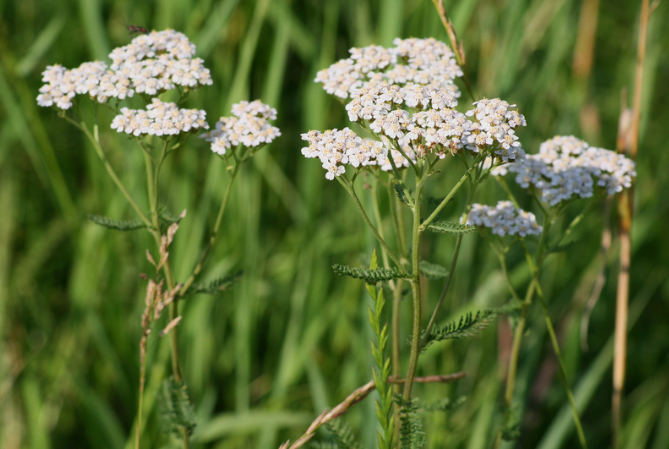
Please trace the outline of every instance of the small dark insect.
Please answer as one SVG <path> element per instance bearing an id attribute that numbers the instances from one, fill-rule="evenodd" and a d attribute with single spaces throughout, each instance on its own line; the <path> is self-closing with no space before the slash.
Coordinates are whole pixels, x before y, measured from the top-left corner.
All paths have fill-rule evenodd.
<path id="1" fill-rule="evenodd" d="M 149 33 L 149 29 L 135 25 L 126 25 L 126 27 L 128 31 L 131 35 L 136 34 L 145 34 Z"/>

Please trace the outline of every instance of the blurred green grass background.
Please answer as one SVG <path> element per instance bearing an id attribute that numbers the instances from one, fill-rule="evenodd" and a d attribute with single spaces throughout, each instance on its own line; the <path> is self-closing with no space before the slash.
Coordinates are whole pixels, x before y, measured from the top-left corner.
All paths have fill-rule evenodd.
<path id="1" fill-rule="evenodd" d="M 345 56 L 351 46 L 390 45 L 394 37 L 447 37 L 430 1 L 372 0 L 260 0 L 50 1 L 0 1 L 0 448 L 127 448 L 136 412 L 140 326 L 145 284 L 137 275 L 150 269 L 142 254 L 152 243 L 143 233 L 118 233 L 99 228 L 84 218 L 89 213 L 132 219 L 132 211 L 113 186 L 84 137 L 50 110 L 37 107 L 35 100 L 44 66 L 59 63 L 71 68 L 89 60 L 104 60 L 112 48 L 130 42 L 125 25 L 134 24 L 158 30 L 172 27 L 187 34 L 210 69 L 215 83 L 192 94 L 187 106 L 207 109 L 210 124 L 238 100 L 259 98 L 277 108 L 282 137 L 258 154 L 243 170 L 235 186 L 219 243 L 203 278 L 212 278 L 240 268 L 246 273 L 234 289 L 216 297 L 195 297 L 184 302 L 179 334 L 184 370 L 199 421 L 192 447 L 269 449 L 301 434 L 316 415 L 371 379 L 366 295 L 360 282 L 334 276 L 332 263 L 361 264 L 374 247 L 368 231 L 339 186 L 326 180 L 319 163 L 302 158 L 300 132 L 346 126 L 344 109 L 313 82 L 316 71 Z M 528 152 L 555 134 L 573 134 L 601 147 L 614 148 L 622 89 L 632 90 L 640 2 L 605 3 L 585 23 L 597 23 L 591 72 L 575 71 L 573 65 L 582 3 L 574 0 L 446 1 L 446 5 L 466 50 L 475 92 L 480 96 L 500 97 L 518 105 L 529 125 L 518 134 Z M 649 31 L 635 199 L 630 326 L 622 448 L 669 448 L 669 265 L 667 152 L 669 36 L 663 29 L 669 19 L 666 1 L 654 13 Z M 607 282 L 592 316 L 587 353 L 579 348 L 579 319 L 597 271 L 602 215 L 599 207 L 578 231 L 578 244 L 549 261 L 544 282 L 591 448 L 610 446 L 611 353 L 615 303 L 615 258 L 611 256 Z M 430 448 L 487 448 L 500 420 L 499 339 L 506 335 L 501 322 L 474 339 L 431 348 L 422 358 L 418 374 L 444 374 L 465 369 L 469 377 L 453 385 L 416 387 L 421 397 L 469 397 L 454 413 L 425 415 Z M 189 210 L 171 250 L 177 279 L 183 278 L 195 262 L 223 192 L 224 167 L 199 139 L 191 139 L 165 167 L 162 187 L 170 211 Z M 577 447 L 577 443 L 540 314 L 536 315 L 524 343 L 518 388 L 527 397 L 522 437 L 516 447 Z M 508 299 L 498 268 L 481 238 L 465 238 L 455 283 L 443 315 L 443 322 L 468 310 L 503 304 Z M 101 128 L 110 159 L 135 196 L 144 199 L 142 154 L 131 141 Z M 368 399 L 346 416 L 363 443 L 372 448 L 375 436 L 373 401 Z M 175 443 L 161 435 L 158 414 L 148 399 L 143 447 L 166 447 Z M 445 264 L 454 242 L 441 236 L 426 244 L 424 257 Z M 165 346 L 156 337 L 149 345 L 155 376 L 167 368 Z M 443 178 L 429 186 L 437 196 L 460 176 L 445 165 Z M 501 199 L 501 191 L 493 185 L 477 194 L 479 203 Z M 429 283 L 427 301 L 433 305 L 441 286 Z M 445 214 L 457 218 L 463 206 L 456 201 Z M 519 284 L 528 276 L 521 267 L 512 273 Z"/>

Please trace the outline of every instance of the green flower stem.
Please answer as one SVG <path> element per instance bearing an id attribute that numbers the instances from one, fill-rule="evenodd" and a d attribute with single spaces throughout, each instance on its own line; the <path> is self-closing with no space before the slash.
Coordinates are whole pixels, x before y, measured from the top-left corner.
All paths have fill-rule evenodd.
<path id="1" fill-rule="evenodd" d="M 238 173 L 240 163 L 235 158 L 236 164 L 232 167 L 228 167 L 230 174 L 226 188 L 209 241 L 201 257 L 193 271 L 180 290 L 179 295 L 180 296 L 186 293 L 193 283 L 201 271 L 215 243 L 230 196 L 233 183 Z"/>
<path id="2" fill-rule="evenodd" d="M 460 248 L 463 236 L 461 233 L 456 239 L 454 252 L 452 257 L 446 282 L 433 311 L 431 317 L 425 330 L 423 338 L 421 342 L 421 348 L 425 345 L 429 337 L 430 333 L 436 322 L 437 317 L 452 283 L 453 278 L 456 265 L 458 260 Z M 474 182 L 466 201 L 465 211 L 463 217 L 465 222 L 466 221 L 478 183 L 479 182 Z M 426 220 L 421 227 L 425 226 Z"/>
<path id="3" fill-rule="evenodd" d="M 567 374 L 558 341 L 554 329 L 553 325 L 548 313 L 548 309 L 540 287 L 537 287 L 537 295 L 542 305 L 545 320 L 547 328 L 553 347 L 554 351 L 559 363 L 561 378 L 564 385 L 569 402 L 580 443 L 582 448 L 587 449 L 587 444 L 578 412 L 569 382 Z"/>
<path id="4" fill-rule="evenodd" d="M 452 198 L 462 185 L 469 177 L 471 172 L 478 164 L 472 164 L 472 166 L 467 170 L 456 184 L 428 218 L 425 219 L 422 224 L 419 224 L 421 232 L 426 229 L 428 225 L 432 222 L 446 205 Z"/>
<path id="5" fill-rule="evenodd" d="M 558 245 L 566 238 L 572 233 L 575 228 L 582 220 L 593 208 L 596 203 L 597 198 L 593 197 L 588 203 L 581 213 L 574 218 L 560 238 L 556 245 Z"/>
<path id="6" fill-rule="evenodd" d="M 413 383 L 417 368 L 417 363 L 420 352 L 420 343 L 422 305 L 421 296 L 420 274 L 419 261 L 420 263 L 419 250 L 420 236 L 422 232 L 420 220 L 420 195 L 422 186 L 425 180 L 425 177 L 416 180 L 416 188 L 414 200 L 413 217 L 412 242 L 412 277 L 411 282 L 412 286 L 413 306 L 413 320 L 410 357 L 403 393 L 403 397 L 406 401 L 410 400 Z"/>
<path id="7" fill-rule="evenodd" d="M 123 184 L 116 174 L 113 168 L 106 157 L 98 139 L 96 138 L 97 134 L 97 124 L 95 127 L 95 137 L 90 131 L 84 122 L 78 123 L 65 115 L 64 118 L 81 130 L 87 137 L 92 144 L 95 151 L 103 163 L 104 166 L 110 177 L 135 211 L 146 227 L 151 227 L 151 222 L 146 215 L 137 204 Z"/>
<path id="8" fill-rule="evenodd" d="M 507 375 L 507 381 L 504 398 L 506 408 L 510 407 L 513 397 L 514 392 L 518 361 L 521 343 L 524 333 L 529 309 L 534 295 L 535 289 L 539 288 L 539 278 L 544 258 L 544 251 L 546 248 L 548 232 L 555 219 L 553 209 L 548 212 L 535 257 L 536 267 L 526 249 L 526 253 L 530 269 L 533 274 L 524 299 L 521 304 L 521 317 L 516 327 L 514 334 Z M 502 433 L 500 428 L 497 435 L 494 447 L 498 448 L 501 443 L 501 439 Z"/>
<path id="9" fill-rule="evenodd" d="M 398 267 L 403 270 L 405 269 L 400 260 L 390 248 L 371 221 L 365 211 L 355 191 L 353 186 L 347 178 L 338 175 L 336 178 L 353 199 L 365 222 L 381 245 L 388 254 L 388 255 Z"/>
<path id="10" fill-rule="evenodd" d="M 151 213 L 153 225 L 151 230 L 157 245 L 160 249 L 161 243 L 161 235 L 159 218 L 158 213 L 158 181 L 161 166 L 166 154 L 166 142 L 162 149 L 160 161 L 153 167 L 154 164 L 149 151 L 144 151 L 147 170 L 147 183 Z M 177 328 L 173 328 L 169 333 L 170 349 L 172 370 L 175 381 L 181 382 L 183 378 L 180 365 L 180 361 L 178 349 L 178 337 Z M 166 260 L 163 267 L 168 289 L 172 290 L 176 287 L 169 260 Z M 178 302 L 179 298 L 178 294 L 169 305 L 169 321 L 171 322 L 178 317 Z M 184 449 L 190 449 L 188 430 L 186 428 L 182 428 L 182 442 Z"/>
<path id="11" fill-rule="evenodd" d="M 378 179 L 375 179 L 373 184 L 372 191 L 372 201 L 374 216 L 380 236 L 385 239 L 379 205 L 378 196 Z M 389 268 L 390 266 L 387 253 L 382 250 L 381 254 L 385 268 Z M 394 291 L 395 289 L 395 282 L 391 279 L 389 282 L 389 284 Z"/>

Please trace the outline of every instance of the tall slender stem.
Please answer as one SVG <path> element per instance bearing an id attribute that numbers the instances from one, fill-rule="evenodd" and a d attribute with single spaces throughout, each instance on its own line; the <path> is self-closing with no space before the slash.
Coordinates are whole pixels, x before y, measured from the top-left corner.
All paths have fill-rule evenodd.
<path id="1" fill-rule="evenodd" d="M 230 196 L 233 183 L 239 171 L 239 162 L 237 161 L 231 171 L 223 198 L 217 216 L 209 241 L 200 259 L 194 269 L 192 273 L 183 285 L 180 291 L 180 295 L 184 295 L 191 286 L 201 271 L 215 243 Z"/>
<path id="2" fill-rule="evenodd" d="M 426 343 L 430 333 L 435 324 L 439 312 L 452 283 L 454 277 L 454 273 L 458 258 L 463 235 L 459 234 L 456 240 L 454 252 L 452 257 L 446 282 L 435 307 L 425 331 L 421 343 L 422 348 Z M 471 188 L 465 205 L 464 220 L 466 222 L 468 214 L 478 183 L 474 181 Z M 424 227 L 427 220 L 422 223 Z"/>
<path id="3" fill-rule="evenodd" d="M 448 194 L 431 214 L 428 218 L 426 218 L 420 226 L 422 228 L 421 231 L 427 228 L 427 227 L 437 216 L 446 205 L 452 198 L 462 185 L 468 178 L 470 174 L 474 169 L 478 165 L 475 163 L 467 170 L 456 184 L 451 190 Z"/>
<path id="4" fill-rule="evenodd" d="M 404 270 L 404 267 L 400 260 L 397 256 L 390 248 L 371 221 L 365 211 L 356 193 L 352 184 L 349 180 L 338 176 L 336 178 L 353 199 L 365 222 L 368 226 L 381 245 L 399 269 Z"/>
<path id="5" fill-rule="evenodd" d="M 82 130 L 92 144 L 95 151 L 102 161 L 104 166 L 110 177 L 135 211 L 144 224 L 148 227 L 151 227 L 151 222 L 148 217 L 144 213 L 130 194 L 116 174 L 113 168 L 106 157 L 99 142 L 86 126 L 85 122 L 82 121 L 81 124 L 74 122 L 72 119 L 66 118 L 72 123 Z"/>
<path id="6" fill-rule="evenodd" d="M 413 217 L 412 242 L 412 277 L 411 282 L 412 286 L 413 306 L 413 320 L 410 357 L 403 393 L 404 400 L 410 400 L 414 377 L 416 373 L 418 357 L 420 353 L 420 341 L 422 305 L 420 278 L 420 269 L 419 264 L 420 260 L 419 247 L 421 231 L 420 216 L 420 194 L 424 179 L 419 177 L 416 182 L 416 188 L 414 200 Z"/>

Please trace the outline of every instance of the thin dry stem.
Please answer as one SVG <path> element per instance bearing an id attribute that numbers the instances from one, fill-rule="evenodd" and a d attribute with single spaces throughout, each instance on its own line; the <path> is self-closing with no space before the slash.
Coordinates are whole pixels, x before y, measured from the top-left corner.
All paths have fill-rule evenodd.
<path id="1" fill-rule="evenodd" d="M 618 281 L 614 346 L 612 410 L 612 444 L 614 448 L 618 447 L 621 425 L 622 395 L 624 387 L 627 338 L 628 306 L 629 300 L 629 275 L 631 260 L 631 230 L 634 206 L 633 202 L 634 192 L 634 185 L 620 195 L 618 208 L 620 233 L 621 249 Z M 639 126 L 640 120 L 644 65 L 646 51 L 648 23 L 652 11 L 648 0 L 642 0 L 641 13 L 635 77 L 635 85 L 632 118 L 629 136 L 629 148 L 619 147 L 620 152 L 629 152 L 629 156 L 632 160 L 636 160 L 639 141 Z"/>
<path id="2" fill-rule="evenodd" d="M 306 443 L 313 438 L 317 429 L 323 425 L 346 413 L 350 407 L 367 397 L 375 388 L 373 379 L 354 391 L 343 401 L 328 412 L 327 410 L 323 411 L 312 423 L 304 434 L 291 445 L 289 440 L 282 444 L 279 449 L 296 449 L 301 447 Z M 466 376 L 466 372 L 458 372 L 450 375 L 436 375 L 413 378 L 413 383 L 442 383 L 451 382 L 462 378 Z M 405 379 L 399 379 L 395 376 L 391 376 L 388 381 L 393 384 L 401 384 L 405 383 Z"/>

